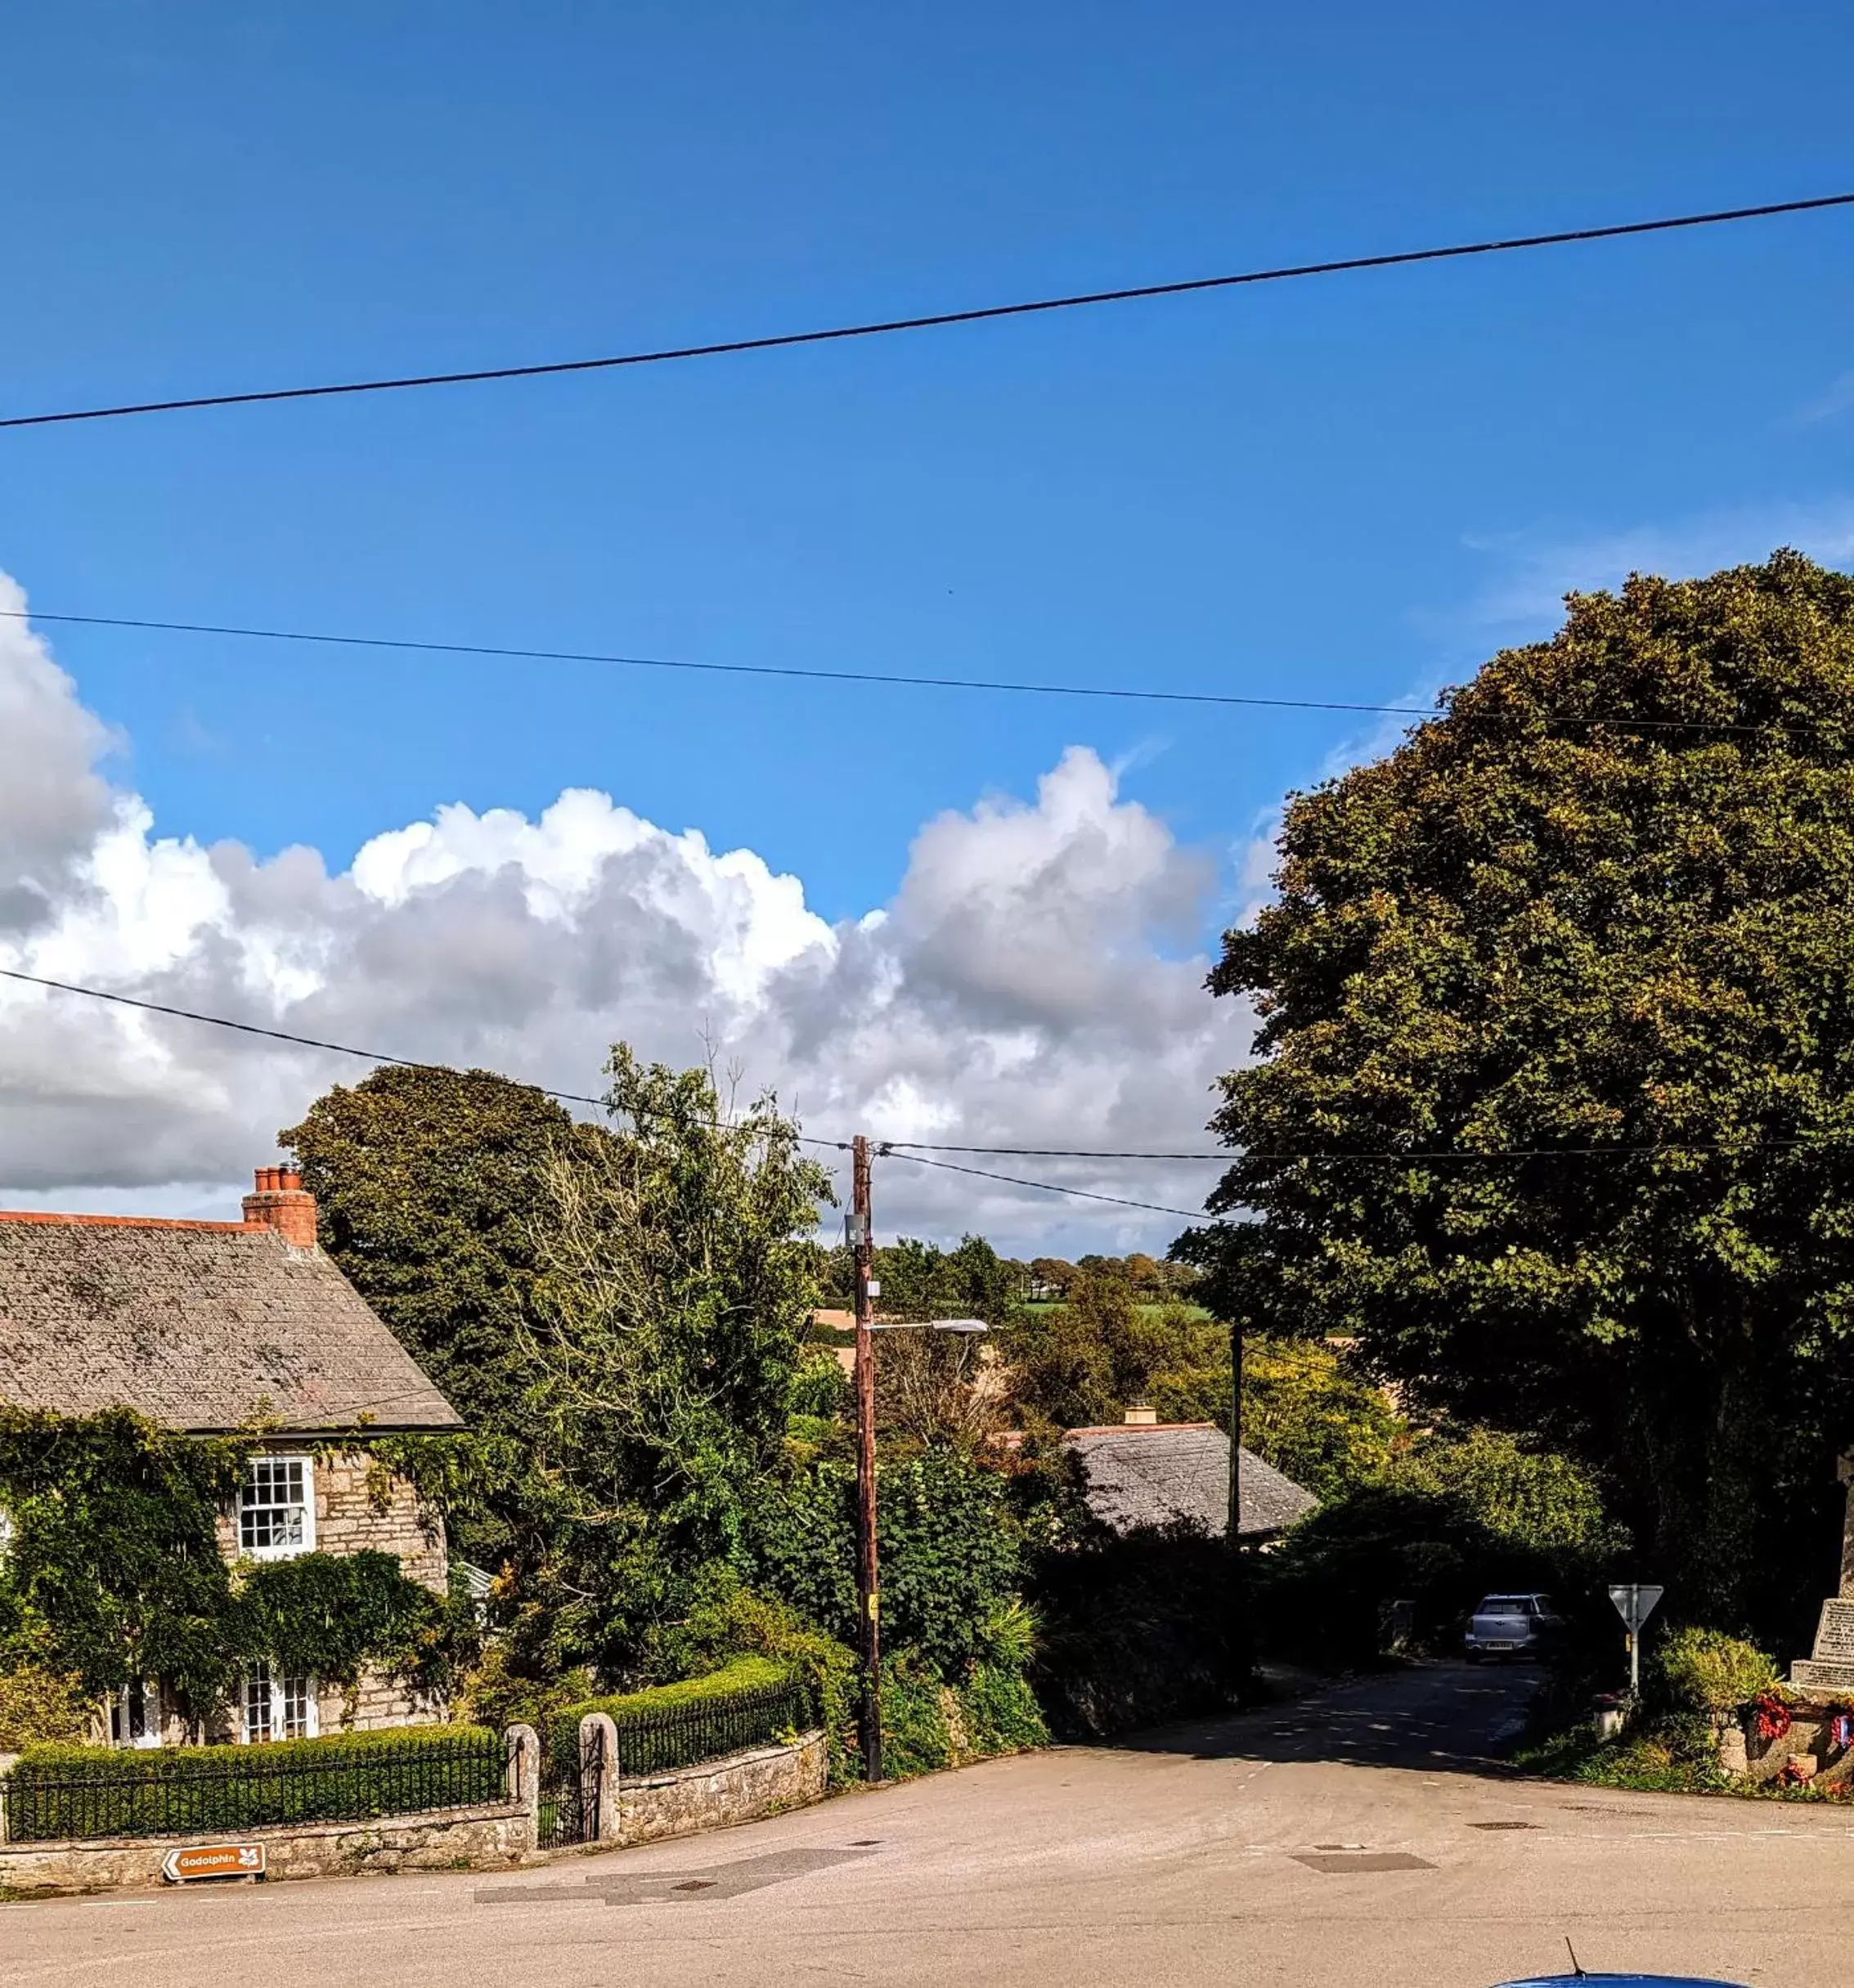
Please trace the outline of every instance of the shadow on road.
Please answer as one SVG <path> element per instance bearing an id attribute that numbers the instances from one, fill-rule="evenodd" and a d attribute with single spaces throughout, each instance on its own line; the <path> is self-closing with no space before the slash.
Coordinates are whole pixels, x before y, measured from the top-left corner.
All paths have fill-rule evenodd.
<path id="1" fill-rule="evenodd" d="M 1339 1762 L 1365 1766 L 1510 1775 L 1518 1772 L 1505 1757 L 1518 1738 L 1542 1672 L 1523 1666 L 1490 1670 L 1452 1663 L 1426 1663 L 1336 1685 L 1294 1703 L 1178 1725 L 1122 1737 L 1107 1743 L 1116 1749 L 1286 1763 Z"/>

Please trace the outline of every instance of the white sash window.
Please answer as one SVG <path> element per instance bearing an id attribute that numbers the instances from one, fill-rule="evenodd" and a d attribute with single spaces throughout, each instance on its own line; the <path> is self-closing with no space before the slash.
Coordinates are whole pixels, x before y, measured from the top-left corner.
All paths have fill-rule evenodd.
<path id="1" fill-rule="evenodd" d="M 265 1453 L 251 1458 L 240 1492 L 238 1513 L 239 1546 L 242 1552 L 259 1559 L 286 1557 L 315 1549 L 315 1524 L 313 1460 L 310 1456 Z"/>

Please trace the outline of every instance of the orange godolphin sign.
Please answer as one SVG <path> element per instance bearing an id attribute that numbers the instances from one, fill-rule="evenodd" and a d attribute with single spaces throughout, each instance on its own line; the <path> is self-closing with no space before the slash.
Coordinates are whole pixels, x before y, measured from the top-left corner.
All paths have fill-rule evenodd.
<path id="1" fill-rule="evenodd" d="M 169 1882 L 185 1882 L 200 1878 L 235 1876 L 258 1877 L 265 1874 L 266 1855 L 263 1844 L 225 1844 L 191 1847 L 171 1851 L 164 1860 L 162 1871 Z"/>

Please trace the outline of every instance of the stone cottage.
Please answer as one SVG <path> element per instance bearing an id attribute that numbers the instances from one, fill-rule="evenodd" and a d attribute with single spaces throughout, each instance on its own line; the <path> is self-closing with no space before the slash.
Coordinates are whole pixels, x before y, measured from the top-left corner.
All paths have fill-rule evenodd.
<path id="1" fill-rule="evenodd" d="M 316 1205 L 291 1169 L 260 1168 L 238 1223 L 0 1212 L 0 1403 L 75 1418 L 123 1406 L 175 1430 L 205 1436 L 261 1426 L 266 1432 L 233 1503 L 218 1516 L 219 1545 L 228 1560 L 376 1550 L 397 1555 L 406 1575 L 442 1594 L 449 1577 L 442 1524 L 404 1479 L 377 1465 L 366 1446 L 377 1434 L 457 1431 L 461 1420 L 316 1242 Z M 436 1720 L 442 1712 L 388 1678 L 364 1673 L 352 1699 L 313 1679 L 258 1673 L 243 1679 L 229 1730 L 206 1736 L 249 1742 L 312 1735 L 347 1723 L 364 1728 Z M 100 1707 L 97 1737 L 127 1747 L 176 1743 L 191 1737 L 156 1679 Z"/>
<path id="2" fill-rule="evenodd" d="M 1160 1423 L 1153 1409 L 1129 1407 L 1122 1424 L 1069 1429 L 1062 1438 L 1065 1448 L 1079 1457 L 1084 1472 L 1084 1497 L 1095 1517 L 1116 1533 L 1183 1523 L 1214 1537 L 1227 1536 L 1230 1515 L 1230 1444 L 1228 1433 L 1213 1423 Z M 1314 1495 L 1244 1447 L 1238 1452 L 1239 1537 L 1245 1543 L 1266 1546 L 1318 1506 Z"/>

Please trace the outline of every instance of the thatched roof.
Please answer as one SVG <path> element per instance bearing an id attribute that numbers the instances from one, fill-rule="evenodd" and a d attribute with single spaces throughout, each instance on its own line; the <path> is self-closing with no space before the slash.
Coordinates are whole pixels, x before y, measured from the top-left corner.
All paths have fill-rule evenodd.
<path id="1" fill-rule="evenodd" d="M 1063 1443 L 1080 1456 L 1086 1473 L 1086 1499 L 1095 1516 L 1117 1532 L 1185 1521 L 1219 1537 L 1227 1531 L 1229 1495 L 1229 1439 L 1226 1432 L 1210 1422 L 1169 1425 L 1120 1425 L 1070 1429 Z M 1240 1537 L 1260 1539 L 1278 1533 L 1318 1507 L 1314 1496 L 1244 1447 L 1240 1453 Z"/>
<path id="2" fill-rule="evenodd" d="M 173 1428 L 196 1432 L 235 1429 L 259 1421 L 289 1433 L 455 1429 L 461 1420 L 321 1250 L 293 1245 L 272 1226 L 0 1214 L 0 1403 L 74 1417 L 123 1405 Z"/>

